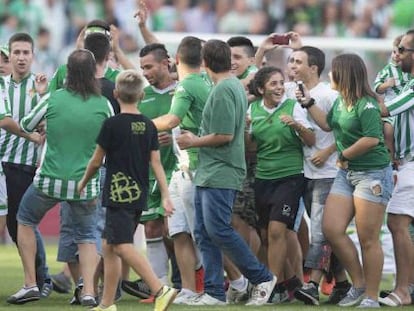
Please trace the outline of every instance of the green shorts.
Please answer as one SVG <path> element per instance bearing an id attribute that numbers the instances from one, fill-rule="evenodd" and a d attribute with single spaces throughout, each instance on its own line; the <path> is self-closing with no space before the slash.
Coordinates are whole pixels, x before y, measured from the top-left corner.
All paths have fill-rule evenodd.
<path id="1" fill-rule="evenodd" d="M 149 185 L 149 189 L 147 205 L 147 210 L 143 211 L 141 216 L 140 219 L 140 223 L 144 223 L 151 220 L 155 220 L 159 218 L 164 217 L 164 210 L 162 206 L 161 198 L 161 194 L 156 180 L 150 180 Z"/>

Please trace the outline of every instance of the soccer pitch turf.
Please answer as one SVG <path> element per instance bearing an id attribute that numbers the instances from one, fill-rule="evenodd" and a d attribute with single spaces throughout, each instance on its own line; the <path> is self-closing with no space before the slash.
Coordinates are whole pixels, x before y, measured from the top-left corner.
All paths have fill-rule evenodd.
<path id="1" fill-rule="evenodd" d="M 21 266 L 21 262 L 16 249 L 15 245 L 0 245 L 0 310 L 6 310 L 10 311 L 19 310 L 42 311 L 55 310 L 63 311 L 74 310 L 88 310 L 83 307 L 69 305 L 69 301 L 72 295 L 70 294 L 60 294 L 53 292 L 49 298 L 23 305 L 11 305 L 6 302 L 7 297 L 20 289 L 23 284 L 23 272 Z M 250 310 L 258 308 L 263 311 L 276 310 L 296 311 L 317 310 L 336 310 L 340 307 L 322 305 L 318 307 L 316 306 L 306 306 L 301 302 L 296 301 L 292 303 L 277 305 L 270 305 L 259 307 L 248 307 L 243 305 L 213 306 L 206 306 L 200 307 L 190 306 L 172 305 L 168 310 L 187 311 L 210 310 L 214 311 L 223 310 Z M 124 293 L 121 300 L 117 304 L 118 311 L 147 310 L 153 310 L 153 305 L 139 303 L 139 299 Z M 58 273 L 63 265 L 55 261 L 57 249 L 56 244 L 47 244 L 47 260 L 51 274 Z M 384 280 L 381 285 L 382 288 L 390 288 L 391 284 L 391 280 Z M 321 300 L 325 300 L 326 296 L 321 295 Z"/>

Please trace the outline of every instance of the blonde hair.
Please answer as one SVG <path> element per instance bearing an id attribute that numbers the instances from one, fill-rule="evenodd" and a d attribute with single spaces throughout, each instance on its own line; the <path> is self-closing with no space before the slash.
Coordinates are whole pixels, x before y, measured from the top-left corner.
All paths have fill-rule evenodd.
<path id="1" fill-rule="evenodd" d="M 143 85 L 144 85 L 142 77 L 137 70 L 129 69 L 121 72 L 117 77 L 115 83 L 115 88 L 117 92 L 120 101 L 127 103 L 136 103 L 140 99 L 143 89 Z"/>

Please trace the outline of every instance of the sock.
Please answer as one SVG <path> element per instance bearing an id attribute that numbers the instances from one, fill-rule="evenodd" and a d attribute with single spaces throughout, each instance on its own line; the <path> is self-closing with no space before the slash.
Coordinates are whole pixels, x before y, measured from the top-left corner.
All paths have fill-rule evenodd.
<path id="1" fill-rule="evenodd" d="M 316 288 L 319 288 L 319 283 L 318 283 L 314 281 L 312 281 L 308 282 L 314 285 L 315 285 Z"/>
<path id="2" fill-rule="evenodd" d="M 188 296 L 193 296 L 197 294 L 191 290 L 186 288 L 182 288 L 180 292 Z"/>
<path id="3" fill-rule="evenodd" d="M 338 288 L 345 288 L 349 286 L 351 284 L 347 281 L 349 280 L 344 280 L 346 281 L 336 282 L 335 287 Z"/>
<path id="4" fill-rule="evenodd" d="M 286 287 L 288 291 L 292 291 L 302 286 L 302 284 L 299 278 L 295 275 L 294 276 L 288 279 L 283 282 Z"/>
<path id="5" fill-rule="evenodd" d="M 155 273 L 164 285 L 168 283 L 168 257 L 162 237 L 158 237 L 160 238 L 148 239 L 146 240 L 147 246 L 147 257 Z"/>
<path id="6" fill-rule="evenodd" d="M 243 291 L 246 290 L 248 283 L 246 279 L 245 279 L 243 275 L 238 279 L 234 280 L 230 280 L 230 283 L 233 288 L 239 291 Z"/>

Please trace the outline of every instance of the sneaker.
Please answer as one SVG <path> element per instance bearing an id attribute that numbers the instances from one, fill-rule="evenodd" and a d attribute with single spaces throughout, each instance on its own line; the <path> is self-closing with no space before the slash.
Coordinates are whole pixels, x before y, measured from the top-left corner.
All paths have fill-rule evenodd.
<path id="1" fill-rule="evenodd" d="M 43 284 L 42 289 L 40 293 L 41 298 L 46 298 L 50 295 L 53 290 L 53 285 L 50 279 L 49 281 L 45 281 Z"/>
<path id="2" fill-rule="evenodd" d="M 198 293 L 202 293 L 204 290 L 204 269 L 205 268 L 201 267 L 199 269 L 195 271 L 196 288 L 196 292 Z"/>
<path id="3" fill-rule="evenodd" d="M 307 305 L 319 305 L 319 294 L 318 289 L 315 285 L 314 283 L 305 283 L 302 287 L 296 290 L 294 294 L 295 298 L 303 302 Z"/>
<path id="4" fill-rule="evenodd" d="M 368 297 L 367 297 L 363 299 L 357 308 L 380 308 L 380 306 L 379 302 Z"/>
<path id="5" fill-rule="evenodd" d="M 154 311 L 163 311 L 167 310 L 168 306 L 172 303 L 177 295 L 177 290 L 168 286 L 164 285 L 161 289 L 156 298 L 155 299 L 155 304 Z"/>
<path id="6" fill-rule="evenodd" d="M 81 295 L 83 288 L 83 279 L 80 278 L 76 287 L 75 288 L 73 296 L 70 301 L 70 305 L 81 305 Z"/>
<path id="7" fill-rule="evenodd" d="M 145 299 L 142 299 L 138 302 L 146 304 L 150 304 L 154 303 L 155 299 L 155 296 L 154 295 L 150 295 L 149 297 Z"/>
<path id="8" fill-rule="evenodd" d="M 326 302 L 326 304 L 338 304 L 347 294 L 351 287 L 351 284 L 348 283 L 348 286 L 342 288 L 334 287 L 331 294 Z"/>
<path id="9" fill-rule="evenodd" d="M 226 300 L 227 304 L 236 304 L 242 302 L 246 302 L 249 298 L 249 293 L 252 287 L 249 282 L 246 287 L 246 289 L 241 291 L 236 289 L 231 285 L 229 285 L 229 287 L 226 293 Z"/>
<path id="10" fill-rule="evenodd" d="M 131 295 L 142 299 L 146 299 L 150 297 L 151 295 L 151 291 L 149 287 L 143 280 L 140 279 L 135 281 L 131 281 L 123 280 L 121 286 L 122 290 L 127 293 Z"/>
<path id="11" fill-rule="evenodd" d="M 22 304 L 33 301 L 36 301 L 40 299 L 40 292 L 38 287 L 37 286 L 33 286 L 29 288 L 24 287 L 21 289 L 16 293 L 9 297 L 8 296 L 7 302 L 11 304 Z"/>
<path id="12" fill-rule="evenodd" d="M 286 289 L 282 291 L 275 291 L 271 293 L 273 294 L 269 297 L 268 304 L 279 304 L 284 303 L 292 301 L 291 300 L 289 296 L 289 293 Z"/>
<path id="13" fill-rule="evenodd" d="M 93 311 L 117 311 L 117 308 L 115 304 L 112 305 L 106 308 L 103 308 L 99 305 L 88 310 Z"/>
<path id="14" fill-rule="evenodd" d="M 338 304 L 338 306 L 345 307 L 349 307 L 354 306 L 360 303 L 364 297 L 365 288 L 356 288 L 352 286 L 345 296 Z"/>
<path id="15" fill-rule="evenodd" d="M 94 307 L 98 305 L 94 296 L 88 294 L 81 296 L 80 302 L 82 306 L 90 307 Z"/>
<path id="16" fill-rule="evenodd" d="M 263 305 L 267 303 L 277 282 L 277 277 L 275 276 L 274 275 L 272 280 L 255 285 L 252 290 L 252 294 L 251 297 L 246 304 L 247 305 Z"/>
<path id="17" fill-rule="evenodd" d="M 194 305 L 198 306 L 207 305 L 213 306 L 216 305 L 226 305 L 226 302 L 225 302 L 214 297 L 206 293 L 203 293 L 194 298 L 193 300 L 189 302 L 189 305 Z"/>
<path id="18" fill-rule="evenodd" d="M 173 304 L 188 305 L 197 297 L 199 296 L 198 294 L 191 291 L 192 290 L 187 290 L 185 291 L 181 290 L 177 295 L 173 302 Z"/>
<path id="19" fill-rule="evenodd" d="M 70 292 L 72 288 L 72 283 L 70 278 L 66 276 L 62 271 L 61 273 L 53 275 L 51 275 L 51 279 L 53 286 L 53 290 L 59 293 L 66 294 Z"/>
<path id="20" fill-rule="evenodd" d="M 114 301 L 117 302 L 122 298 L 122 293 L 121 286 L 122 282 L 118 282 L 118 285 L 116 290 L 115 297 Z"/>

